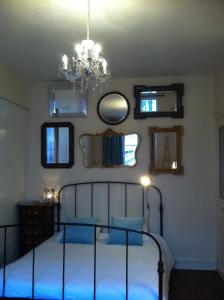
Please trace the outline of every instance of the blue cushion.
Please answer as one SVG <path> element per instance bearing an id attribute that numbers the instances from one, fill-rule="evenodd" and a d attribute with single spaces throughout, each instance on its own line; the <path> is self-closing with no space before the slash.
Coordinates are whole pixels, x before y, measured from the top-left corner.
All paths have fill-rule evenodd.
<path id="1" fill-rule="evenodd" d="M 94 242 L 95 237 L 94 236 L 94 227 L 86 226 L 79 226 L 67 225 L 65 231 L 65 243 L 76 243 L 89 244 L 93 244 Z M 71 221 L 73 222 L 67 221 L 70 223 L 92 224 L 97 224 L 97 218 L 76 218 Z M 61 241 L 63 244 L 63 237 L 64 239 L 63 235 Z"/>
<path id="2" fill-rule="evenodd" d="M 113 226 L 130 229 L 138 230 L 142 231 L 143 229 L 144 219 L 143 217 L 137 218 L 128 218 L 116 217 L 112 217 L 111 224 L 111 226 Z M 126 232 L 124 231 L 119 230 L 111 229 L 109 233 L 108 244 L 114 244 L 125 245 L 126 243 Z M 129 232 L 128 235 L 128 244 L 131 245 L 143 245 L 143 241 L 142 234 Z"/>

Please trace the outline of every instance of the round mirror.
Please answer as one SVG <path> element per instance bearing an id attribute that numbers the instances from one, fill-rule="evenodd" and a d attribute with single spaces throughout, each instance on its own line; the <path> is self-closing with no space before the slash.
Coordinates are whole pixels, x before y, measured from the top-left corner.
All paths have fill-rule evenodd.
<path id="1" fill-rule="evenodd" d="M 102 96 L 99 101 L 97 106 L 97 110 L 98 114 L 102 121 L 103 121 L 108 124 L 112 125 L 116 125 L 124 121 L 128 116 L 130 110 L 130 106 L 128 101 L 126 97 L 122 94 L 118 92 L 111 92 Z"/>

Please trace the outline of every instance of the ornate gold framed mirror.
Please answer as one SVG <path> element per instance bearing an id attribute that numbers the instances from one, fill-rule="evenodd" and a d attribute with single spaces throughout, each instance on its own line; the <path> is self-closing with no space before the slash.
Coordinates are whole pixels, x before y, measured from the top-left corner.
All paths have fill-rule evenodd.
<path id="1" fill-rule="evenodd" d="M 125 133 L 118 133 L 109 128 L 105 132 L 94 134 L 84 134 L 80 136 L 80 145 L 84 156 L 83 160 L 84 166 L 88 168 L 99 167 L 105 168 L 124 167 L 134 167 L 137 162 L 137 155 L 136 157 L 137 150 L 140 144 L 140 136 L 135 133 L 123 134 Z"/>

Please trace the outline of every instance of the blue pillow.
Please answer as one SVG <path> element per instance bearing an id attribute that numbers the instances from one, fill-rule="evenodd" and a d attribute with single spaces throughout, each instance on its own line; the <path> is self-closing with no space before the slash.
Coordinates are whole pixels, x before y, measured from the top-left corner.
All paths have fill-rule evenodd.
<path id="1" fill-rule="evenodd" d="M 86 226 L 79 226 L 67 225 L 65 229 L 65 243 L 75 243 L 88 244 L 92 244 L 94 243 L 95 235 L 94 237 L 95 230 L 94 232 L 94 227 Z M 71 222 L 69 220 L 69 223 L 74 223 L 89 224 L 97 224 L 97 218 L 76 218 Z M 63 243 L 63 240 L 64 236 L 62 236 L 61 243 Z"/>
<path id="2" fill-rule="evenodd" d="M 135 218 L 112 217 L 111 224 L 111 226 L 113 226 L 130 229 L 138 230 L 142 231 L 143 229 L 144 219 L 143 217 Z M 109 233 L 108 244 L 113 244 L 126 245 L 126 232 L 120 230 L 110 229 Z M 129 232 L 128 235 L 128 244 L 131 245 L 138 245 L 142 246 L 143 245 L 143 241 L 142 234 Z"/>

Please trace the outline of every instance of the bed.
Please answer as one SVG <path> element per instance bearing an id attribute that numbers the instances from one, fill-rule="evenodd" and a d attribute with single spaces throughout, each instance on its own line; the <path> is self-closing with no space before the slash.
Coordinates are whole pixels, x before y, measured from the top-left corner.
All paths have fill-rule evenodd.
<path id="1" fill-rule="evenodd" d="M 173 258 L 165 241 L 160 235 L 153 234 L 145 232 L 140 232 L 143 236 L 143 246 L 132 246 L 127 244 L 123 245 L 111 245 L 107 243 L 108 234 L 108 230 L 115 228 L 109 225 L 88 225 L 94 227 L 95 231 L 95 239 L 93 245 L 80 244 L 74 244 L 62 242 L 62 235 L 66 227 L 74 224 L 60 221 L 63 214 L 61 210 L 63 205 L 62 194 L 67 188 L 75 187 L 74 192 L 75 197 L 70 198 L 69 202 L 74 202 L 74 208 L 73 212 L 77 217 L 78 209 L 78 204 L 77 187 L 80 185 L 90 185 L 90 215 L 96 213 L 94 198 L 94 185 L 107 185 L 107 198 L 108 208 L 106 212 L 109 224 L 110 216 L 112 210 L 110 202 L 111 189 L 114 184 L 124 185 L 124 216 L 130 211 L 128 207 L 128 187 L 134 185 L 134 183 L 107 182 L 85 183 L 74 184 L 63 186 L 59 194 L 58 213 L 57 232 L 49 239 L 24 256 L 12 263 L 4 266 L 0 271 L 0 281 L 2 284 L 0 287 L 0 293 L 3 298 L 43 299 L 90 300 L 94 299 L 99 300 L 122 300 L 126 299 L 133 300 L 168 300 L 168 285 L 170 272 L 173 266 Z M 136 183 L 136 187 L 140 189 L 143 198 L 141 210 L 142 214 L 145 215 L 144 190 Z M 132 232 L 138 232 L 134 230 L 128 229 L 125 231 L 127 236 Z M 96 228 L 101 227 L 101 233 L 96 236 Z M 64 219 L 66 211 L 71 211 L 71 207 L 64 210 Z M 68 193 L 64 193 L 64 197 L 68 197 Z"/>

